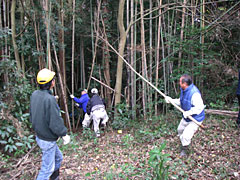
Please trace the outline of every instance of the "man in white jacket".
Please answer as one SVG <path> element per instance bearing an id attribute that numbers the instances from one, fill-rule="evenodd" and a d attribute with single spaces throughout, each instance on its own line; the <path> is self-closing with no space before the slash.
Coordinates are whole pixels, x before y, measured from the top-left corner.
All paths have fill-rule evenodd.
<path id="1" fill-rule="evenodd" d="M 180 77 L 179 83 L 181 92 L 180 97 L 179 99 L 173 99 L 167 95 L 164 100 L 168 103 L 172 102 L 180 106 L 185 111 L 178 127 L 177 132 L 178 130 L 178 135 L 180 138 L 182 146 L 182 148 L 180 156 L 186 156 L 188 151 L 188 148 L 191 142 L 191 140 L 195 133 L 198 129 L 199 126 L 188 118 L 188 116 L 191 116 L 201 124 L 205 117 L 204 109 L 205 107 L 202 99 L 201 94 L 197 87 L 192 83 L 192 80 L 190 76 L 186 74 L 185 74 Z"/>

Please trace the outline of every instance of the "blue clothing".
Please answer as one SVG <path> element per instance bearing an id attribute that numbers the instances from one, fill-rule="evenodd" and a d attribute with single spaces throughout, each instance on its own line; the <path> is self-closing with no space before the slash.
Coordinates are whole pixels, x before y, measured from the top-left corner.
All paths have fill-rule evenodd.
<path id="1" fill-rule="evenodd" d="M 188 86 L 188 88 L 184 89 L 186 90 L 181 89 L 181 93 L 180 98 L 181 108 L 185 111 L 186 111 L 190 110 L 193 106 L 191 102 L 192 97 L 194 93 L 198 93 L 201 94 L 197 87 L 194 85 L 192 84 Z M 204 120 L 205 116 L 204 110 L 199 114 L 197 114 L 199 115 L 195 114 L 191 116 L 199 122 L 202 122 Z M 186 119 L 183 117 L 187 122 L 190 122 L 191 120 L 187 118 Z"/>
<path id="2" fill-rule="evenodd" d="M 37 180 L 49 180 L 49 178 L 52 174 L 52 173 L 60 168 L 62 160 L 63 160 L 63 156 L 56 143 L 56 141 L 47 141 L 40 139 L 37 137 L 36 136 L 36 140 L 39 147 L 41 148 L 42 152 L 42 163 L 41 168 L 38 175 Z"/>
<path id="3" fill-rule="evenodd" d="M 79 99 L 75 97 L 73 98 L 76 103 L 77 101 L 77 104 L 78 102 L 80 109 L 81 107 L 86 114 L 86 110 L 87 104 L 90 98 L 89 98 L 88 94 L 83 94 Z"/>
<path id="4" fill-rule="evenodd" d="M 240 68 L 239 70 L 239 75 L 238 84 L 237 93 L 235 94 L 240 95 Z"/>

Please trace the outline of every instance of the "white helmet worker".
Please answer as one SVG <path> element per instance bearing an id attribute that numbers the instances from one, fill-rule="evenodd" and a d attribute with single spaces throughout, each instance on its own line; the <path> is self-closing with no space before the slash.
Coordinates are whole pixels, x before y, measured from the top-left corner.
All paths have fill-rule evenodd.
<path id="1" fill-rule="evenodd" d="M 95 88 L 94 87 L 91 91 L 92 94 L 97 94 L 98 92 L 99 91 Z"/>

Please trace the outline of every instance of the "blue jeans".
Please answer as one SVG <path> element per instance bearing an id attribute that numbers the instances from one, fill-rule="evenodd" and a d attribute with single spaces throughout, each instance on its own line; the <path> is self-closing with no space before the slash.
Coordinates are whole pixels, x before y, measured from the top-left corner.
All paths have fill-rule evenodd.
<path id="1" fill-rule="evenodd" d="M 40 139 L 37 136 L 36 139 L 38 145 L 42 151 L 42 163 L 41 168 L 38 175 L 37 180 L 49 180 L 49 178 L 55 170 L 59 169 L 61 165 L 62 159 L 63 161 L 63 156 L 59 148 L 56 143 L 56 141 L 47 141 Z"/>

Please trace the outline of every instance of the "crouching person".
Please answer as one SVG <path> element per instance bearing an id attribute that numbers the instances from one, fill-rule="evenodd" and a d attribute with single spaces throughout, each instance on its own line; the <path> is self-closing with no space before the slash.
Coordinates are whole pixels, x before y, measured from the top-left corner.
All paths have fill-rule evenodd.
<path id="1" fill-rule="evenodd" d="M 84 127 L 88 127 L 91 121 L 90 118 L 91 117 L 87 114 L 86 109 L 89 99 L 90 99 L 87 93 L 87 91 L 85 88 L 83 91 L 82 89 L 81 96 L 79 99 L 74 96 L 75 95 L 70 95 L 71 98 L 77 103 L 78 103 L 78 107 L 83 109 L 84 115 L 84 119 L 82 123 L 83 128 Z"/>
<path id="2" fill-rule="evenodd" d="M 106 126 L 106 122 L 107 123 L 109 118 L 105 109 L 105 103 L 103 99 L 98 95 L 98 90 L 95 88 L 94 87 L 91 91 L 91 92 L 93 95 L 88 102 L 87 107 L 87 114 L 91 117 L 87 123 L 83 124 L 83 127 L 88 127 L 91 121 L 92 120 L 93 120 L 94 130 L 96 137 L 100 137 L 100 133 L 99 126 L 100 125 L 104 127 Z M 84 122 L 86 122 L 85 120 Z M 101 121 L 101 125 L 100 123 Z"/>
<path id="3" fill-rule="evenodd" d="M 69 143 L 71 137 L 67 135 L 67 129 L 64 125 L 63 119 L 61 117 L 60 110 L 55 98 L 52 94 L 51 90 L 55 85 L 55 72 L 51 71 L 48 69 L 42 69 L 37 76 L 37 81 L 41 90 L 36 90 L 32 93 L 30 101 L 30 121 L 34 130 L 36 134 L 36 141 L 42 152 L 42 159 L 41 168 L 37 177 L 37 180 L 48 180 L 50 177 L 50 180 L 59 180 L 59 171 L 63 157 L 63 156 L 56 142 L 59 137 L 62 137 L 64 144 Z"/>

